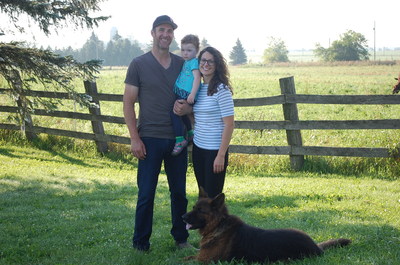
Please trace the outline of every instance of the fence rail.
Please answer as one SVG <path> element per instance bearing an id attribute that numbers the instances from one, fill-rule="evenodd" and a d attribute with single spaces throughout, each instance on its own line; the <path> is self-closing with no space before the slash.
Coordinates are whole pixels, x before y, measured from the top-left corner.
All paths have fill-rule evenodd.
<path id="1" fill-rule="evenodd" d="M 250 107 L 272 105 L 283 105 L 284 121 L 235 121 L 235 129 L 264 130 L 286 130 L 288 146 L 262 146 L 230 145 L 230 152 L 234 153 L 253 154 L 289 155 L 292 168 L 297 170 L 302 167 L 305 155 L 320 156 L 380 157 L 389 157 L 395 155 L 387 148 L 364 148 L 336 147 L 302 146 L 301 130 L 325 130 L 388 129 L 400 129 L 400 119 L 368 120 L 311 120 L 301 121 L 298 117 L 298 104 L 342 104 L 361 105 L 400 104 L 400 96 L 394 95 L 310 95 L 296 94 L 293 76 L 280 79 L 281 95 L 269 97 L 241 99 L 234 99 L 235 108 L 242 107 Z M 25 126 L 25 131 L 34 134 L 43 133 L 53 135 L 69 137 L 95 141 L 100 152 L 106 152 L 108 148 L 107 143 L 130 144 L 130 139 L 126 137 L 106 134 L 103 127 L 103 122 L 119 124 L 126 124 L 123 117 L 101 115 L 101 108 L 91 108 L 88 114 L 68 111 L 55 111 L 49 112 L 43 109 L 35 109 L 34 116 L 46 116 L 92 121 L 93 133 L 88 133 L 34 126 Z M 110 94 L 101 94 L 97 92 L 96 83 L 84 82 L 86 93 L 81 95 L 90 96 L 91 100 L 100 106 L 100 101 L 122 102 L 122 95 Z M 26 91 L 25 96 L 65 99 L 73 99 L 68 93 L 40 91 Z M 11 113 L 18 113 L 19 108 L 12 106 L 0 106 L 0 112 Z M 0 129 L 15 130 L 21 130 L 20 126 L 13 124 L 0 123 Z M 8 93 L 9 89 L 0 88 L 0 94 Z"/>

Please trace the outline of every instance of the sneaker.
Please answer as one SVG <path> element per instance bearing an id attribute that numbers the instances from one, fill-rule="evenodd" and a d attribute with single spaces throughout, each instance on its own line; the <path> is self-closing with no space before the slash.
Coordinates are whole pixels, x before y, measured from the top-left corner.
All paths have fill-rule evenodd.
<path id="1" fill-rule="evenodd" d="M 175 143 L 175 144 L 174 148 L 171 154 L 172 156 L 176 156 L 180 154 L 184 148 L 188 145 L 188 141 L 186 140 L 184 140 L 178 143 Z"/>

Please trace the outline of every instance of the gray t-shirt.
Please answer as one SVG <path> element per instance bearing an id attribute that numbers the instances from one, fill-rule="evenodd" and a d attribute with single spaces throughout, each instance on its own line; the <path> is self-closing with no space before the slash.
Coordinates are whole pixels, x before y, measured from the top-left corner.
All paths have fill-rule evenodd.
<path id="1" fill-rule="evenodd" d="M 156 59 L 151 52 L 149 52 L 133 59 L 128 68 L 125 83 L 139 87 L 139 93 L 138 97 L 139 103 L 139 114 L 138 129 L 140 137 L 150 137 L 170 139 L 175 139 L 170 116 L 169 114 L 173 107 L 176 97 L 173 91 L 174 84 L 181 70 L 184 60 L 180 57 L 171 53 L 171 63 L 168 69 L 165 69 Z"/>

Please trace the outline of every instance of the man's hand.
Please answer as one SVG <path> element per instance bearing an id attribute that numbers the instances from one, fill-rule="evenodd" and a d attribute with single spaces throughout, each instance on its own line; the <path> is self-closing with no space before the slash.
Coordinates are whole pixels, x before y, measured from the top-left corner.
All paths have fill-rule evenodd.
<path id="1" fill-rule="evenodd" d="M 192 106 L 189 105 L 186 100 L 182 99 L 178 99 L 177 101 L 176 99 L 173 110 L 176 115 L 181 116 L 187 115 L 193 112 Z"/>
<path id="2" fill-rule="evenodd" d="M 143 143 L 140 139 L 141 138 L 134 140 L 133 138 L 131 141 L 131 151 L 134 156 L 139 159 L 142 160 L 146 158 L 146 149 Z"/>

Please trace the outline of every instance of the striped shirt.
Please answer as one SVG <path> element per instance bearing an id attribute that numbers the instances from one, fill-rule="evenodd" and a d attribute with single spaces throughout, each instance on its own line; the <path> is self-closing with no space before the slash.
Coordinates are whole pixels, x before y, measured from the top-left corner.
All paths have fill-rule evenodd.
<path id="1" fill-rule="evenodd" d="M 202 84 L 198 93 L 198 98 L 193 108 L 195 120 L 194 131 L 194 142 L 199 148 L 210 150 L 217 150 L 220 148 L 224 126 L 223 117 L 232 116 L 234 115 L 234 106 L 231 91 L 222 84 L 218 87 L 218 91 L 211 96 L 207 96 L 208 84 Z"/>

